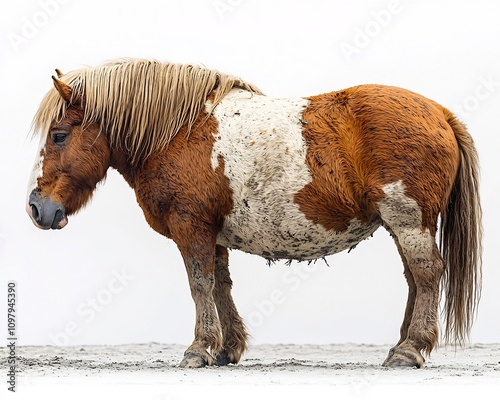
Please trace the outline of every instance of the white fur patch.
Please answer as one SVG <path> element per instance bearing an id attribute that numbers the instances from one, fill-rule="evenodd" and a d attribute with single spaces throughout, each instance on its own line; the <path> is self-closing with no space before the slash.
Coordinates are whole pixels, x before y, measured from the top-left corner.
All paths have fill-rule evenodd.
<path id="1" fill-rule="evenodd" d="M 383 189 L 385 196 L 378 204 L 381 215 L 383 220 L 397 237 L 404 253 L 407 258 L 416 259 L 426 259 L 431 257 L 434 241 L 429 231 L 422 229 L 422 212 L 416 201 L 405 194 L 405 188 L 402 182 L 398 181 L 384 186 Z"/>
<path id="2" fill-rule="evenodd" d="M 40 139 L 39 145 L 36 158 L 34 164 L 29 180 L 27 190 L 27 194 L 28 198 L 31 193 L 38 185 L 38 179 L 42 177 L 43 173 L 43 163 L 45 151 L 45 144 L 46 138 L 42 135 Z"/>
<path id="3" fill-rule="evenodd" d="M 212 168 L 219 166 L 219 157 L 223 157 L 225 172 L 233 192 L 234 209 L 227 218 L 217 240 L 220 245 L 273 259 L 294 259 L 303 260 L 319 258 L 345 250 L 355 245 L 375 231 L 380 224 L 362 224 L 356 220 L 352 221 L 347 231 L 339 233 L 325 230 L 322 226 L 309 221 L 294 202 L 294 195 L 312 180 L 306 161 L 306 144 L 302 134 L 302 114 L 309 101 L 301 98 L 291 99 L 278 99 L 252 94 L 244 90 L 234 89 L 222 101 L 213 112 L 219 123 L 219 131 L 214 134 L 216 140 L 212 154 Z"/>

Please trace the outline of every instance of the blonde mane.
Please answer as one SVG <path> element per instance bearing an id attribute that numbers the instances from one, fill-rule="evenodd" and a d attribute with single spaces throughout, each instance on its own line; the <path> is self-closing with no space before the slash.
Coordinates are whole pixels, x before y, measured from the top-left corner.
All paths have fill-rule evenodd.
<path id="1" fill-rule="evenodd" d="M 257 94 L 262 94 L 258 88 L 237 78 L 217 71 L 186 64 L 163 63 L 155 60 L 137 60 L 120 60 L 100 66 L 84 68 L 67 73 L 60 79 L 72 88 L 74 97 L 84 96 L 84 119 L 82 125 L 99 123 L 102 131 L 107 132 L 111 148 L 118 148 L 128 153 L 133 162 L 143 160 L 153 152 L 164 149 L 181 128 L 186 125 L 189 132 L 198 116 L 205 106 L 208 96 L 213 92 L 212 104 L 209 114 L 233 87 L 239 87 Z M 68 105 L 53 87 L 43 99 L 33 121 L 32 128 L 35 134 L 39 132 L 46 135 L 52 122 L 62 119 Z"/>

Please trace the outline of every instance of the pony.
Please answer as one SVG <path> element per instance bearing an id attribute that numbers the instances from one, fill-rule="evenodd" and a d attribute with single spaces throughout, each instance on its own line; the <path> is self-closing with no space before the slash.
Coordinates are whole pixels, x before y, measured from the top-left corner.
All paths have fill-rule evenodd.
<path id="1" fill-rule="evenodd" d="M 184 260 L 196 313 L 194 340 L 187 349 L 179 366 L 188 368 L 238 363 L 247 347 L 248 333 L 231 297 L 232 282 L 228 268 L 228 249 L 236 249 L 271 260 L 315 260 L 352 248 L 382 226 L 391 234 L 401 257 L 409 293 L 399 338 L 382 365 L 389 367 L 421 367 L 439 340 L 439 302 L 444 297 L 443 312 L 446 324 L 443 334 L 445 341 L 461 344 L 468 340 L 477 309 L 481 285 L 481 215 L 478 156 L 473 140 L 466 128 L 448 109 L 421 95 L 398 87 L 370 84 L 303 98 L 272 98 L 264 95 L 257 87 L 231 75 L 199 66 L 138 59 L 122 59 L 99 66 L 79 69 L 63 75 L 59 70 L 33 119 L 32 131 L 40 136 L 40 144 L 29 182 L 26 209 L 34 224 L 41 229 L 62 229 L 68 222 L 68 216 L 83 208 L 110 167 L 116 169 L 133 189 L 146 220 L 154 230 L 175 242 Z"/>

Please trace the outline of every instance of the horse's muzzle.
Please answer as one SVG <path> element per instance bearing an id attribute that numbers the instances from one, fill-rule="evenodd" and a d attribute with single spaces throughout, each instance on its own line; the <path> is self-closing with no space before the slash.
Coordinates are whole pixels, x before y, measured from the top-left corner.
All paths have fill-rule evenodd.
<path id="1" fill-rule="evenodd" d="M 68 222 L 64 207 L 62 204 L 52 201 L 50 198 L 44 197 L 37 191 L 33 190 L 29 196 L 26 209 L 34 224 L 38 227 L 45 230 L 52 229 L 62 229 Z"/>

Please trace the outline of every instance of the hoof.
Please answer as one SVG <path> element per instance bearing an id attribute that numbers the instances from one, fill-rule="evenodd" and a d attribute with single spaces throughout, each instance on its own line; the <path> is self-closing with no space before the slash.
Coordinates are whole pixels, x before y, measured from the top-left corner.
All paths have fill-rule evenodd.
<path id="1" fill-rule="evenodd" d="M 232 362 L 229 357 L 228 353 L 225 349 L 221 349 L 219 353 L 217 354 L 216 359 L 216 365 L 219 366 L 225 366 L 231 363 L 233 363 Z"/>
<path id="2" fill-rule="evenodd" d="M 388 356 L 384 362 L 383 362 L 382 366 L 392 368 L 421 368 L 425 360 L 418 352 L 399 348 L 395 348 L 390 350 Z"/>
<path id="3" fill-rule="evenodd" d="M 203 355 L 197 352 L 189 351 L 188 351 L 184 353 L 184 357 L 179 366 L 182 368 L 201 368 L 206 366 L 210 364 L 209 363 Z"/>

